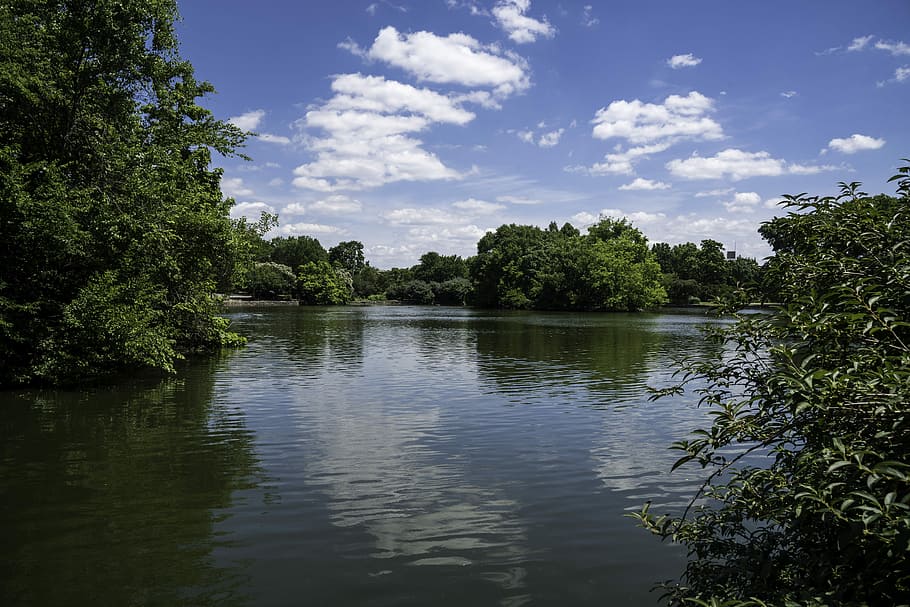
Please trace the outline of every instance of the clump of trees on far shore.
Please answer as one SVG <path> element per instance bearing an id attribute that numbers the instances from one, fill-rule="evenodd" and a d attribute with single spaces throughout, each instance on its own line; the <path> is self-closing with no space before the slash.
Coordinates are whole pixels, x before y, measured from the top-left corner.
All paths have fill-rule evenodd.
<path id="1" fill-rule="evenodd" d="M 759 284 L 763 278 L 761 268 L 753 258 L 727 259 L 721 243 L 711 240 L 673 245 L 658 242 L 649 248 L 645 236 L 625 219 L 602 218 L 584 234 L 567 222 L 561 228 L 553 222 L 545 229 L 529 225 L 504 225 L 479 240 L 477 255 L 467 258 L 430 251 L 420 257 L 419 263 L 409 268 L 377 269 L 365 261 L 362 242 L 347 240 L 327 250 L 311 236 L 280 237 L 254 244 L 255 262 L 238 285 L 258 299 L 297 299 L 306 304 L 344 304 L 354 299 L 393 300 L 415 304 L 468 305 L 499 308 L 553 310 L 641 310 L 667 303 L 682 305 L 708 300 L 730 293 L 738 286 Z"/>

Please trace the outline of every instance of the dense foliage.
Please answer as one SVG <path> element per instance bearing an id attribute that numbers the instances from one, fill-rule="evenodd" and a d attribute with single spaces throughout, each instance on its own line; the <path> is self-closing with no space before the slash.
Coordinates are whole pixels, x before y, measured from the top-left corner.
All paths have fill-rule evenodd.
<path id="1" fill-rule="evenodd" d="M 688 242 L 671 246 L 666 243 L 656 243 L 651 247 L 663 273 L 663 283 L 672 304 L 686 304 L 728 295 L 740 286 L 755 286 L 761 283 L 761 269 L 755 259 L 739 257 L 727 260 L 721 243 L 711 239 L 705 239 L 698 245 Z"/>
<path id="2" fill-rule="evenodd" d="M 298 269 L 297 280 L 297 292 L 301 304 L 312 305 L 340 305 L 350 302 L 353 293 L 352 281 L 349 273 L 344 269 L 333 266 L 327 261 L 305 263 Z"/>
<path id="3" fill-rule="evenodd" d="M 194 78 L 192 66 L 179 58 L 173 30 L 176 8 L 174 0 L 19 0 L 0 4 L 0 385 L 36 381 L 59 382 L 143 365 L 168 370 L 186 353 L 237 341 L 217 314 L 220 303 L 211 295 L 235 258 L 237 239 L 219 188 L 220 173 L 210 168 L 211 150 L 230 155 L 242 141 L 242 132 L 216 119 L 196 102 L 213 87 Z"/>
<path id="4" fill-rule="evenodd" d="M 559 229 L 554 222 L 545 231 L 535 226 L 505 225 L 481 238 L 478 244 L 478 255 L 472 259 L 471 273 L 475 286 L 475 300 L 480 306 L 524 309 L 565 310 L 601 310 L 630 311 L 652 308 L 666 301 L 666 294 L 660 282 L 661 271 L 641 232 L 625 221 L 603 218 L 583 236 L 568 223 Z"/>
<path id="5" fill-rule="evenodd" d="M 676 466 L 694 462 L 711 472 L 702 489 L 682 516 L 655 516 L 646 506 L 639 518 L 653 532 L 686 545 L 691 557 L 681 584 L 668 587 L 673 600 L 700 604 L 761 605 L 907 605 L 910 592 L 910 264 L 910 166 L 900 171 L 898 197 L 870 196 L 857 191 L 858 184 L 844 184 L 838 198 L 787 197 L 792 212 L 763 225 L 761 232 L 777 252 L 768 269 L 780 286 L 781 306 L 774 314 L 738 315 L 736 324 L 719 334 L 727 346 L 722 358 L 689 364 L 684 382 L 670 391 L 696 386 L 702 404 L 712 408 L 713 426 L 674 446 L 685 454 Z"/>

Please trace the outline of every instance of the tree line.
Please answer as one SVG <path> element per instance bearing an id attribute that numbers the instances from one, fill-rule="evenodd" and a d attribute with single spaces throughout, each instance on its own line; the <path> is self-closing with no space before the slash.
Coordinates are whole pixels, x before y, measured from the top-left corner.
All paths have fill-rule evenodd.
<path id="1" fill-rule="evenodd" d="M 270 240 L 258 239 L 255 258 L 236 285 L 257 299 L 296 299 L 311 305 L 348 303 L 352 300 L 396 300 L 414 304 L 467 305 L 498 308 L 547 310 L 630 311 L 653 308 L 664 303 L 684 305 L 714 299 L 742 286 L 762 283 L 762 267 L 752 258 L 727 259 L 722 243 L 712 240 L 674 245 L 659 242 L 649 247 L 645 236 L 627 220 L 603 217 L 584 234 L 567 222 L 561 228 L 554 222 L 544 229 L 533 225 L 503 225 L 483 237 L 477 244 L 477 255 L 466 258 L 431 251 L 423 254 L 416 265 L 407 268 L 377 269 L 365 260 L 363 243 L 347 240 L 327 250 L 312 236 L 277 237 Z"/>

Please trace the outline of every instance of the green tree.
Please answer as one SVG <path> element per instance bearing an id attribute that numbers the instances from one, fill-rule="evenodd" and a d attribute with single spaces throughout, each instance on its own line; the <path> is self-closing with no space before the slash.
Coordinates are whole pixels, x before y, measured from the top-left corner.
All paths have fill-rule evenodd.
<path id="1" fill-rule="evenodd" d="M 328 261 L 328 254 L 316 238 L 304 235 L 305 236 L 275 237 L 271 241 L 270 261 L 282 264 L 294 269 L 309 262 Z"/>
<path id="2" fill-rule="evenodd" d="M 683 514 L 655 516 L 647 507 L 638 515 L 645 526 L 660 536 L 686 545 L 691 558 L 680 584 L 668 588 L 673 599 L 744 605 L 900 605 L 910 596 L 910 354 L 910 167 L 900 168 L 898 197 L 868 196 L 855 190 L 858 184 L 841 184 L 844 192 L 838 198 L 786 197 L 793 212 L 764 224 L 760 230 L 776 250 L 769 268 L 781 286 L 781 307 L 771 315 L 737 315 L 735 324 L 717 335 L 726 345 L 724 356 L 686 366 L 686 380 L 668 391 L 679 392 L 692 385 L 701 403 L 712 408 L 712 426 L 673 446 L 684 454 L 674 467 L 696 462 L 711 474 Z"/>
<path id="3" fill-rule="evenodd" d="M 362 270 L 366 263 L 363 251 L 363 245 L 358 241 L 342 241 L 337 246 L 329 248 L 328 255 L 329 262 L 344 269 L 353 276 Z"/>
<path id="4" fill-rule="evenodd" d="M 273 300 L 283 296 L 290 296 L 295 292 L 296 278 L 291 268 L 285 265 L 272 262 L 256 262 L 246 275 L 246 290 L 257 299 Z"/>
<path id="5" fill-rule="evenodd" d="M 426 282 L 443 282 L 457 278 L 466 278 L 468 274 L 465 262 L 459 255 L 443 256 L 436 252 L 427 252 L 420 257 L 420 263 L 411 269 L 414 278 Z"/>
<path id="6" fill-rule="evenodd" d="M 173 0 L 20 0 L 0 5 L 0 384 L 68 381 L 135 367 L 153 367 L 169 371 L 185 353 L 237 342 L 238 336 L 228 333 L 213 292 L 224 273 L 224 261 L 236 258 L 237 237 L 219 188 L 221 172 L 210 167 L 211 151 L 230 155 L 244 139 L 240 130 L 216 119 L 196 101 L 214 88 L 195 79 L 191 65 L 179 58 L 173 27 L 178 12 Z"/>
<path id="7" fill-rule="evenodd" d="M 326 261 L 307 262 L 299 268 L 297 278 L 297 286 L 298 296 L 301 304 L 312 305 L 342 305 L 347 303 L 351 300 L 352 292 L 350 275 L 343 269 L 334 267 Z"/>

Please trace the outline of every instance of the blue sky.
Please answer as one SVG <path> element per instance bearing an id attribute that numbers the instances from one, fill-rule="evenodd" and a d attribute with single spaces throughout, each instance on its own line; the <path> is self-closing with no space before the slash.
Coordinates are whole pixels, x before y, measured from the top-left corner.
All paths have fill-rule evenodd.
<path id="1" fill-rule="evenodd" d="M 894 192 L 886 180 L 910 150 L 910 4 L 907 0 L 595 2 L 528 0 L 365 0 L 305 1 L 194 0 L 181 2 L 181 54 L 219 91 L 204 102 L 215 114 L 253 132 L 244 151 L 253 160 L 221 159 L 224 193 L 237 201 L 233 214 L 256 218 L 262 210 L 279 213 L 280 227 L 269 235 L 311 235 L 328 248 L 344 240 L 361 240 L 370 264 L 380 268 L 411 266 L 426 251 L 471 256 L 481 235 L 503 223 L 591 225 L 600 215 L 626 216 L 652 240 L 674 243 L 712 238 L 759 260 L 770 252 L 755 231 L 762 221 L 782 212 L 775 204 L 783 193 L 834 194 L 839 181 L 862 181 L 868 193 Z"/>

